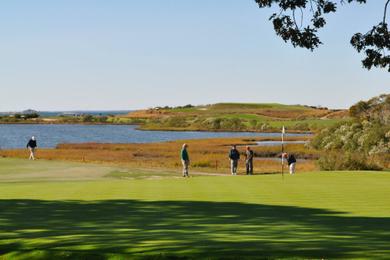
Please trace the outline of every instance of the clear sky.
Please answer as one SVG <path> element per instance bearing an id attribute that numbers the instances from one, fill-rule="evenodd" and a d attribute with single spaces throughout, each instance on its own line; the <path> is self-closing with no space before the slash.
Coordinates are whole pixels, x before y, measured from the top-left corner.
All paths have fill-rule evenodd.
<path id="1" fill-rule="evenodd" d="M 62 0 L 13 0 L 0 2 L 0 80 L 1 94 L 0 111 L 22 110 L 29 108 L 41 110 L 112 109 L 132 109 L 163 105 L 204 104 L 219 102 L 277 102 L 291 104 L 321 105 L 336 108 L 347 107 L 359 100 L 390 92 L 390 73 L 376 69 L 368 71 L 361 68 L 361 57 L 348 43 L 353 33 L 360 31 L 365 32 L 380 21 L 382 15 L 384 0 L 374 0 L 365 5 L 340 6 L 338 13 L 328 16 L 328 27 L 320 34 L 325 45 L 313 53 L 294 48 L 277 37 L 268 18 L 273 10 L 259 9 L 253 0 Z"/>

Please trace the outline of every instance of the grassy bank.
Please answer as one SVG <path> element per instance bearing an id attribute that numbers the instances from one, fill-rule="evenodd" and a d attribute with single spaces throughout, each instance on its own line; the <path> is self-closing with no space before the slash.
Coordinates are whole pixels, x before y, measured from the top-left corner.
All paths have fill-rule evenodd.
<path id="1" fill-rule="evenodd" d="M 126 117 L 121 116 L 117 118 L 126 118 L 132 120 L 138 120 L 140 122 L 140 128 L 146 130 L 175 130 L 210 131 L 279 131 L 282 126 L 286 126 L 289 131 L 315 131 L 335 124 L 343 120 L 348 120 L 348 112 L 345 110 L 335 110 L 297 105 L 265 104 L 230 103 L 221 103 L 217 104 L 204 106 L 189 106 L 172 108 L 168 107 L 136 111 L 128 114 Z"/>
<path id="2" fill-rule="evenodd" d="M 174 108 L 168 107 L 160 107 L 151 109 L 135 111 L 125 115 L 96 115 L 82 114 L 41 117 L 37 113 L 33 116 L 20 114 L 8 116 L 4 115 L 0 117 L 0 123 L 11 124 L 17 123 L 18 124 L 124 124 L 139 125 L 139 129 L 146 130 L 192 131 L 249 131 L 268 132 L 279 131 L 282 126 L 286 126 L 288 130 L 292 132 L 309 131 L 315 131 L 335 124 L 343 120 L 348 120 L 348 112 L 345 110 L 334 110 L 325 108 L 313 107 L 298 105 L 286 105 L 274 103 L 266 104 L 236 103 L 221 103 L 213 105 L 176 107 Z"/>
<path id="3" fill-rule="evenodd" d="M 390 238 L 389 184 L 390 173 L 362 172 L 336 172 L 326 173 L 316 172 L 282 177 L 278 175 L 213 177 L 207 176 L 186 179 L 170 177 L 125 180 L 104 176 L 118 168 L 99 169 L 99 166 L 41 161 L 37 162 L 26 162 L 14 159 L 0 159 L 0 176 L 9 175 L 14 176 L 12 181 L 0 183 L 0 253 L 3 259 L 124 259 L 132 257 L 166 259 L 176 256 L 197 259 L 205 257 L 218 258 L 228 257 L 240 259 L 248 257 L 310 259 L 349 258 L 386 258 L 390 253 L 388 242 Z M 91 175 L 92 179 L 79 178 L 62 180 L 54 177 L 60 175 L 66 176 L 73 171 L 81 171 L 84 166 Z M 26 175 L 43 171 L 52 176 L 43 181 L 32 176 L 29 180 Z"/>

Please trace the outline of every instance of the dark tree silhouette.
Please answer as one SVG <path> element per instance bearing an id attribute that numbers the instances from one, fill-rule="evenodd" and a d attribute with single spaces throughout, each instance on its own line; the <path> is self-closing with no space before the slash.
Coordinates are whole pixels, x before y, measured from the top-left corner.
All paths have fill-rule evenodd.
<path id="1" fill-rule="evenodd" d="M 356 3 L 365 4 L 368 0 L 272 0 L 255 0 L 260 8 L 272 7 L 275 6 L 279 8 L 279 12 L 271 15 L 270 20 L 272 21 L 276 34 L 282 38 L 286 42 L 290 42 L 295 47 L 299 47 L 308 49 L 312 51 L 320 46 L 322 43 L 317 34 L 319 29 L 323 28 L 327 24 L 324 15 L 337 12 L 337 4 L 343 4 Z M 382 0 L 384 5 L 384 11 L 382 20 L 370 30 L 365 33 L 357 33 L 352 36 L 350 43 L 359 53 L 363 52 L 365 56 L 362 62 L 363 67 L 369 70 L 373 67 L 383 68 L 390 72 L 390 34 L 386 16 L 390 4 L 390 0 Z M 381 0 L 374 0 L 379 2 Z"/>

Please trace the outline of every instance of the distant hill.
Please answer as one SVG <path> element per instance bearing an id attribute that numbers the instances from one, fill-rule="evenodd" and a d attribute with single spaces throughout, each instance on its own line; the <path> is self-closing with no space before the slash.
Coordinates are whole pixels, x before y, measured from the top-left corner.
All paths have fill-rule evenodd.
<path id="1" fill-rule="evenodd" d="M 224 131 L 228 130 L 235 131 L 271 131 L 285 126 L 290 130 L 301 130 L 305 131 L 319 129 L 333 124 L 348 118 L 348 110 L 335 110 L 326 108 L 298 105 L 287 105 L 275 103 L 219 103 L 215 104 L 196 106 L 188 105 L 180 107 L 158 107 L 144 110 L 140 110 L 129 113 L 126 117 L 135 120 L 142 121 L 141 126 L 142 129 L 156 130 L 201 130 Z"/>

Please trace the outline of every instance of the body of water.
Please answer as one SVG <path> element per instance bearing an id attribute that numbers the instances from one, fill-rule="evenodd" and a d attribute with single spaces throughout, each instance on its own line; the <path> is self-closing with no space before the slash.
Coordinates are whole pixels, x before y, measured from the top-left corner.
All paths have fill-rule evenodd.
<path id="1" fill-rule="evenodd" d="M 262 133 L 240 132 L 190 132 L 182 131 L 178 132 L 164 131 L 141 131 L 136 129 L 136 126 L 126 125 L 69 125 L 47 124 L 37 125 L 27 124 L 4 124 L 0 126 L 0 149 L 4 149 L 25 148 L 30 136 L 35 136 L 38 142 L 38 146 L 44 148 L 54 148 L 57 144 L 64 143 L 84 143 L 88 142 L 105 143 L 146 143 L 170 141 L 185 139 L 199 139 L 208 138 L 231 137 L 279 137 L 281 133 Z M 287 136 L 305 136 L 301 134 L 287 134 Z"/>
<path id="2" fill-rule="evenodd" d="M 258 144 L 256 145 L 261 146 L 281 146 L 282 144 L 282 141 L 260 141 L 256 143 Z M 286 144 L 306 144 L 309 142 L 307 141 L 284 141 L 283 143 Z"/>

